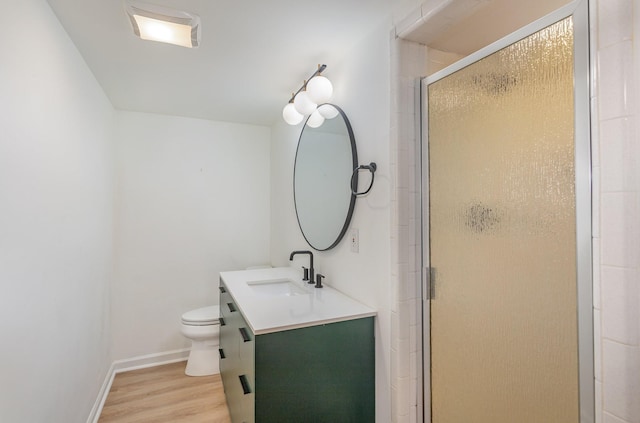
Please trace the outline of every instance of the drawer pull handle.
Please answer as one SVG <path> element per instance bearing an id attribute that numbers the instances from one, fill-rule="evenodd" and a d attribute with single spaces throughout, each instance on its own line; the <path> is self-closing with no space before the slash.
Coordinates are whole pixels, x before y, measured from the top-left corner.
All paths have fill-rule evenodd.
<path id="1" fill-rule="evenodd" d="M 220 286 L 219 289 L 220 293 L 226 293 L 227 291 L 224 286 Z"/>
<path id="2" fill-rule="evenodd" d="M 248 333 L 246 328 L 242 327 L 244 328 L 239 328 L 239 331 L 242 337 L 244 342 L 248 342 L 252 340 L 251 339 L 249 333 Z"/>
<path id="3" fill-rule="evenodd" d="M 240 375 L 239 377 L 241 385 L 242 385 L 243 393 L 246 395 L 251 393 L 251 392 L 248 381 L 246 375 Z"/>
<path id="4" fill-rule="evenodd" d="M 219 351 L 220 359 L 225 359 L 226 357 L 224 352 L 222 348 L 220 348 Z"/>
<path id="5" fill-rule="evenodd" d="M 225 320 L 223 319 L 225 318 L 219 317 L 219 320 L 220 326 L 225 326 L 226 324 Z"/>
<path id="6" fill-rule="evenodd" d="M 229 307 L 230 312 L 235 312 L 236 310 L 236 308 L 234 304 L 232 303 L 227 303 L 228 309 Z"/>

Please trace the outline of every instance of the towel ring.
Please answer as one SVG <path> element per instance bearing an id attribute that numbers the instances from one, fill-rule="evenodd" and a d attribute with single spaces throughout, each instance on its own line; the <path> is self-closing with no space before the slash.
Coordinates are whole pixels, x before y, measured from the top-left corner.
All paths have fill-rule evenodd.
<path id="1" fill-rule="evenodd" d="M 352 174 L 351 179 L 351 190 L 353 195 L 358 196 L 363 196 L 367 194 L 371 189 L 373 185 L 375 177 L 375 171 L 377 170 L 377 166 L 375 162 L 372 162 L 368 165 L 361 165 L 355 168 Z M 357 192 L 357 186 L 354 185 L 354 178 L 357 174 L 359 170 L 366 170 L 364 169 L 371 171 L 371 181 L 369 187 L 363 192 Z"/>

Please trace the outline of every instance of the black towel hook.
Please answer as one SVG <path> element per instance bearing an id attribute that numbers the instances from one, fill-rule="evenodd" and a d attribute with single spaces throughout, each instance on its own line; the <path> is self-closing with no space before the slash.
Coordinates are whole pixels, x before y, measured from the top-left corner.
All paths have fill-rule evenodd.
<path id="1" fill-rule="evenodd" d="M 352 174 L 351 179 L 351 190 L 354 196 L 363 196 L 367 194 L 371 189 L 373 185 L 375 177 L 375 171 L 377 170 L 377 166 L 375 162 L 372 162 L 368 165 L 361 165 L 355 168 Z M 354 178 L 357 174 L 359 170 L 366 170 L 364 169 L 371 171 L 371 181 L 369 187 L 363 192 L 357 192 L 357 187 L 354 183 Z"/>

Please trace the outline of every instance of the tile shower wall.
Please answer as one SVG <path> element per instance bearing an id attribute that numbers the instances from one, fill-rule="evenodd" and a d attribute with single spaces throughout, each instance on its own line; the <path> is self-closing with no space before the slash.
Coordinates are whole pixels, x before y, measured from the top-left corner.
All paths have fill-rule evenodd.
<path id="1" fill-rule="evenodd" d="M 593 251 L 596 423 L 640 423 L 640 165 L 639 120 L 636 103 L 639 97 L 640 44 L 634 42 L 640 35 L 640 0 L 591 0 L 590 7 L 592 98 L 592 133 Z M 417 388 L 420 370 L 413 359 L 420 351 L 413 338 L 420 335 L 416 328 L 417 313 L 406 311 L 419 309 L 419 264 L 416 237 L 417 199 L 420 195 L 415 189 L 416 132 L 414 128 L 415 108 L 415 76 L 428 74 L 420 70 L 425 65 L 431 74 L 437 58 L 425 63 L 425 52 L 420 46 L 396 39 L 392 44 L 392 75 L 391 172 L 395 177 L 396 192 L 392 209 L 392 378 L 392 414 L 394 422 L 418 421 L 419 403 Z"/>
<path id="2" fill-rule="evenodd" d="M 421 421 L 422 411 L 422 371 L 421 276 L 421 164 L 420 130 L 418 121 L 420 114 L 420 77 L 440 70 L 459 59 L 460 55 L 438 51 L 417 43 L 397 38 L 392 34 L 391 50 L 392 60 L 392 106 L 390 138 L 391 173 L 394 178 L 395 195 L 392 200 L 391 225 L 392 229 L 391 244 L 392 338 L 391 362 L 392 414 L 393 422 L 412 422 Z"/>
<path id="3" fill-rule="evenodd" d="M 591 3 L 592 57 L 595 77 L 592 92 L 593 174 L 593 204 L 594 292 L 596 405 L 597 422 L 610 423 L 640 423 L 640 206 L 640 144 L 638 140 L 637 86 L 639 45 L 634 42 L 640 34 L 639 0 L 599 0 Z"/>
<path id="4" fill-rule="evenodd" d="M 391 47 L 392 81 L 391 91 L 392 107 L 390 133 L 390 172 L 394 181 L 394 192 L 391 208 L 391 313 L 392 331 L 391 366 L 392 422 L 416 422 L 420 413 L 419 407 L 421 360 L 420 289 L 420 181 L 420 160 L 419 131 L 416 126 L 419 109 L 419 81 L 415 76 L 424 74 L 427 64 L 425 46 L 396 38 L 392 33 Z"/>

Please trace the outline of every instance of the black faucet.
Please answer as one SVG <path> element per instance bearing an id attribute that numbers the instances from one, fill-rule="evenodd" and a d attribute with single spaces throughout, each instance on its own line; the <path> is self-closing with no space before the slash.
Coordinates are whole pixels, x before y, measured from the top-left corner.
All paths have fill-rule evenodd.
<path id="1" fill-rule="evenodd" d="M 297 251 L 293 251 L 290 255 L 290 256 L 289 260 L 292 261 L 295 255 L 302 254 L 307 254 L 311 257 L 310 258 L 309 277 L 309 279 L 308 283 L 311 284 L 315 283 L 314 278 L 315 280 L 313 261 L 313 254 L 311 251 L 305 250 L 299 250 Z"/>

